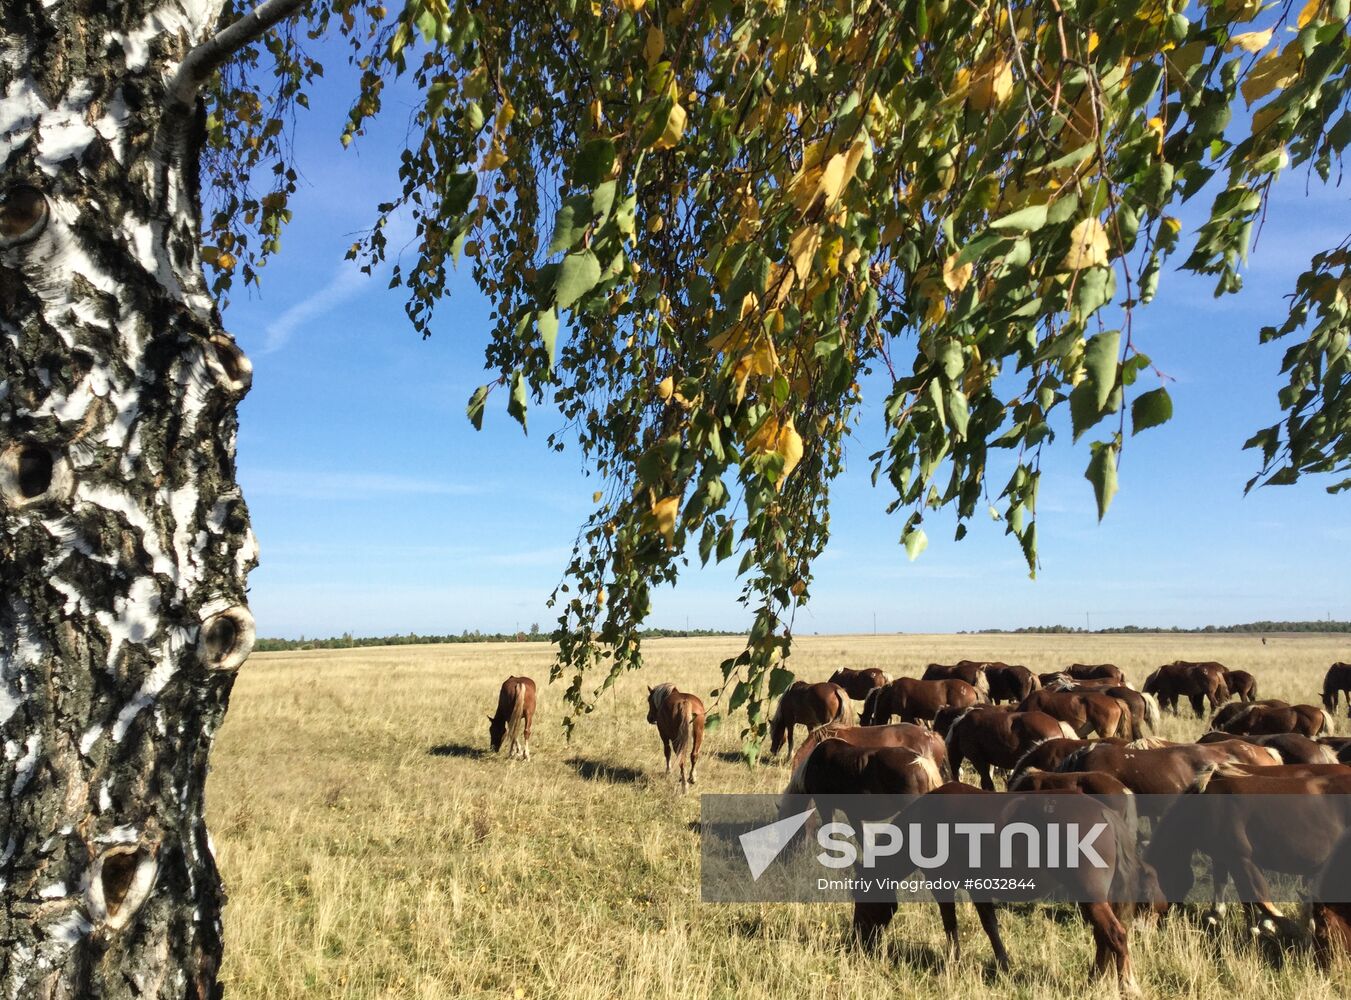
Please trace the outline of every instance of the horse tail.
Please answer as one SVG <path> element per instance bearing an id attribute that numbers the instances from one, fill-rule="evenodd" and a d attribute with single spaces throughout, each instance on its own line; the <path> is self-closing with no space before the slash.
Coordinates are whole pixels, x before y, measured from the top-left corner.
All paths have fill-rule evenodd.
<path id="1" fill-rule="evenodd" d="M 838 705 L 835 717 L 826 725 L 835 726 L 854 726 L 856 722 L 856 714 L 852 700 L 848 694 L 842 687 L 837 690 L 838 696 Z"/>
<path id="2" fill-rule="evenodd" d="M 1118 727 L 1114 735 L 1128 739 L 1138 739 L 1143 735 L 1136 731 L 1134 715 L 1129 703 L 1122 699 L 1112 696 L 1112 700 L 1120 707 L 1122 714 L 1118 722 Z"/>
<path id="3" fill-rule="evenodd" d="M 1216 764 L 1204 765 L 1186 789 L 1184 794 L 1200 794 L 1205 792 L 1212 778 L 1216 773 L 1221 771 L 1221 766 Z"/>
<path id="4" fill-rule="evenodd" d="M 952 772 L 954 780 L 960 780 L 960 762 L 954 765 L 953 761 L 961 761 L 956 742 L 958 725 L 973 709 L 967 707 L 951 721 L 944 739 L 944 744 L 949 768 Z"/>
<path id="5" fill-rule="evenodd" d="M 931 790 L 939 787 L 944 784 L 944 779 L 938 767 L 927 754 L 916 754 L 916 764 L 929 780 Z"/>
<path id="6" fill-rule="evenodd" d="M 805 780 L 807 766 L 811 757 L 821 744 L 819 742 L 805 753 L 801 754 L 797 764 L 793 767 L 788 785 L 784 789 L 783 795 L 807 795 Z"/>
<path id="7" fill-rule="evenodd" d="M 1069 723 L 1062 720 L 1057 720 L 1063 737 L 1069 739 L 1077 739 L 1078 735 L 1075 729 Z"/>
<path id="8" fill-rule="evenodd" d="M 1036 674 L 1029 671 L 1027 677 L 1026 693 L 1024 694 L 1024 698 L 1033 692 L 1042 689 L 1042 683 L 1040 677 Z"/>
<path id="9" fill-rule="evenodd" d="M 1157 733 L 1161 723 L 1161 708 L 1157 698 L 1154 694 L 1141 694 L 1145 704 L 1145 723 L 1151 732 Z"/>
<path id="10" fill-rule="evenodd" d="M 1322 729 L 1314 735 L 1324 734 L 1327 735 L 1336 735 L 1336 732 L 1333 714 L 1325 709 L 1320 709 L 1324 721 Z"/>
<path id="11" fill-rule="evenodd" d="M 683 760 L 692 747 L 693 737 L 693 708 L 688 700 L 683 699 L 676 707 L 678 722 L 676 737 L 674 741 L 674 753 L 678 762 Z"/>
<path id="12" fill-rule="evenodd" d="M 886 684 L 891 684 L 894 678 L 889 672 L 885 671 L 878 671 Z"/>
<path id="13" fill-rule="evenodd" d="M 1112 830 L 1116 844 L 1116 864 L 1112 874 L 1112 899 L 1131 900 L 1139 899 L 1145 873 L 1144 863 L 1137 849 L 1138 820 L 1135 814 L 1133 799 L 1127 799 L 1127 817 L 1123 817 L 1110 808 L 1104 810 L 1104 818 Z"/>
<path id="14" fill-rule="evenodd" d="M 974 686 L 977 692 L 980 696 L 980 701 L 987 702 L 990 700 L 990 689 L 985 667 L 982 666 L 977 669 L 976 680 Z"/>
<path id="15" fill-rule="evenodd" d="M 524 720 L 525 700 L 525 693 L 522 686 L 517 684 L 513 692 L 513 699 L 508 724 L 507 736 L 510 741 L 509 746 L 514 747 L 517 741 Z"/>
<path id="16" fill-rule="evenodd" d="M 1139 750 L 1146 750 L 1159 749 L 1172 745 L 1170 742 L 1158 737 L 1141 737 L 1126 744 L 1126 749 Z"/>

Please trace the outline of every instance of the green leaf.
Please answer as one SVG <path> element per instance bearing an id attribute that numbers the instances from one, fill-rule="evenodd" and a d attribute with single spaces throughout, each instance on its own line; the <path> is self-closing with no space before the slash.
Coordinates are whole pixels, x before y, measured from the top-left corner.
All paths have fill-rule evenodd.
<path id="1" fill-rule="evenodd" d="M 489 393 L 489 386 L 484 385 L 477 388 L 472 395 L 467 406 L 467 416 L 476 430 L 481 430 L 486 400 Z"/>
<path id="2" fill-rule="evenodd" d="M 567 309 L 593 288 L 599 282 L 601 275 L 601 266 L 595 254 L 588 249 L 580 252 L 568 254 L 562 261 L 558 272 L 554 290 L 556 303 L 559 309 Z"/>
<path id="3" fill-rule="evenodd" d="M 464 214 L 477 191 L 477 174 L 471 171 L 452 174 L 445 184 L 442 208 L 445 214 L 451 216 L 459 216 Z"/>
<path id="4" fill-rule="evenodd" d="M 927 547 L 928 541 L 927 536 L 921 527 L 914 527 L 905 534 L 903 541 L 909 561 L 914 561 Z"/>
<path id="5" fill-rule="evenodd" d="M 795 679 L 794 673 L 782 667 L 776 666 L 771 671 L 769 681 L 769 696 L 771 700 L 779 697 L 786 692 Z"/>
<path id="6" fill-rule="evenodd" d="M 554 367 L 556 359 L 556 345 L 559 323 L 558 311 L 552 307 L 537 314 L 537 328 L 549 358 L 549 364 L 551 372 Z"/>
<path id="7" fill-rule="evenodd" d="M 1161 425 L 1171 419 L 1173 412 L 1173 405 L 1166 388 L 1160 387 L 1137 396 L 1132 403 L 1132 417 L 1133 433 L 1137 434 L 1144 430 Z"/>
<path id="8" fill-rule="evenodd" d="M 1044 204 L 1035 204 L 1017 210 L 991 222 L 988 228 L 999 231 L 1035 232 L 1047 223 L 1048 206 Z"/>
<path id="9" fill-rule="evenodd" d="M 1093 486 L 1097 503 L 1099 521 L 1104 517 L 1117 491 L 1116 445 L 1098 442 L 1093 445 L 1093 454 L 1084 476 Z"/>
<path id="10" fill-rule="evenodd" d="M 527 430 L 527 410 L 528 406 L 526 382 L 521 371 L 516 369 L 511 378 L 511 391 L 507 409 L 509 414 L 519 422 L 523 429 Z"/>
<path id="11" fill-rule="evenodd" d="M 593 188 L 605 181 L 613 169 L 616 156 L 616 149 L 613 140 L 606 138 L 596 138 L 588 141 L 581 146 L 573 165 L 573 174 L 575 182 L 580 186 Z"/>
<path id="12" fill-rule="evenodd" d="M 1084 351 L 1084 367 L 1089 381 L 1093 386 L 1096 410 L 1102 410 L 1116 385 L 1120 344 L 1120 331 L 1113 330 L 1098 334 L 1088 341 Z"/>

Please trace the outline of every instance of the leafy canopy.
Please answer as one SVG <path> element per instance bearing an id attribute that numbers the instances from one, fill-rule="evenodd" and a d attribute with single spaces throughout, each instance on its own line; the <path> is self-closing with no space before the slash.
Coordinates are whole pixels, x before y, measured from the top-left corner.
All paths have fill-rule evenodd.
<path id="1" fill-rule="evenodd" d="M 1350 136 L 1347 0 L 1310 0 L 1302 6 L 1231 0 L 1186 4 L 1164 0 L 749 0 L 562 0 L 551 4 L 410 0 L 400 9 L 339 0 L 308 14 L 307 33 L 341 32 L 362 75 L 342 143 L 359 138 L 393 78 L 410 77 L 422 95 L 399 171 L 401 193 L 350 252 L 368 267 L 385 257 L 391 214 L 407 212 L 418 234 L 392 270 L 414 327 L 427 335 L 452 266 L 467 266 L 494 306 L 485 360 L 491 377 L 467 404 L 474 425 L 499 405 L 526 427 L 530 404 L 551 397 L 567 421 L 548 443 L 574 439 L 603 483 L 558 592 L 560 662 L 576 712 L 641 658 L 638 636 L 654 585 L 675 580 L 689 546 L 703 561 L 737 559 L 754 620 L 744 652 L 723 664 L 720 712 L 747 708 L 744 742 L 753 757 L 766 728 L 765 702 L 785 689 L 793 611 L 808 600 L 813 562 L 829 537 L 828 496 L 860 398 L 859 373 L 885 369 L 887 446 L 871 458 L 905 519 L 901 539 L 912 559 L 926 546 L 925 517 L 954 509 L 960 538 L 979 507 L 1004 523 L 1035 573 L 1039 455 L 1065 410 L 1074 439 L 1087 438 L 1087 475 L 1104 515 L 1117 488 L 1117 462 L 1126 437 L 1171 418 L 1170 394 L 1132 333 L 1132 311 L 1150 302 L 1170 261 L 1215 279 L 1216 295 L 1238 291 L 1241 265 L 1277 174 L 1302 166 L 1328 181 Z M 222 76 L 211 100 L 206 184 L 217 209 L 206 221 L 221 293 L 276 248 L 294 178 L 285 141 L 285 116 L 322 68 L 303 53 L 294 24 L 274 34 Z M 1287 483 L 1306 473 L 1345 473 L 1351 464 L 1348 243 L 1317 254 L 1293 291 L 1289 321 L 1261 337 L 1288 338 L 1281 422 L 1254 434 L 1262 482 Z M 1186 238 L 1171 211 L 1215 180 L 1208 221 Z M 1008 482 L 987 481 L 991 447 L 1013 455 Z"/>

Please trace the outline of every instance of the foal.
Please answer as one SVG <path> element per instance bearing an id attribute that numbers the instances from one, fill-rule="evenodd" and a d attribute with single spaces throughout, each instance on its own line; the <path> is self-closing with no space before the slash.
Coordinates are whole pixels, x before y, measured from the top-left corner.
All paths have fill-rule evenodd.
<path id="1" fill-rule="evenodd" d="M 663 744 L 666 766 L 666 774 L 670 774 L 673 749 L 679 767 L 682 792 L 696 782 L 696 767 L 705 727 L 705 711 L 702 701 L 695 695 L 678 691 L 673 683 L 665 683 L 648 689 L 649 709 L 646 721 L 656 725 Z M 689 759 L 689 770 L 687 779 L 685 761 L 686 754 Z"/>
<path id="2" fill-rule="evenodd" d="M 530 759 L 529 742 L 536 704 L 536 684 L 531 678 L 513 676 L 504 681 L 500 690 L 496 714 L 488 716 L 490 742 L 493 752 L 499 752 L 509 729 L 511 741 L 509 758 Z"/>

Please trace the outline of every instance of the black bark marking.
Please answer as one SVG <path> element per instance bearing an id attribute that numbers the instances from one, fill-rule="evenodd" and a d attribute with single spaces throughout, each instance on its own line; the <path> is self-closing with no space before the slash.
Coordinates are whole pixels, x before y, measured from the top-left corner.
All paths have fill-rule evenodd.
<path id="1" fill-rule="evenodd" d="M 47 222 L 48 211 L 46 198 L 38 188 L 28 184 L 15 184 L 0 192 L 0 246 L 15 246 L 32 241 L 41 233 Z"/>

